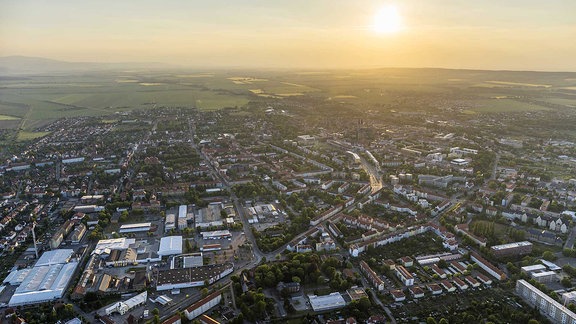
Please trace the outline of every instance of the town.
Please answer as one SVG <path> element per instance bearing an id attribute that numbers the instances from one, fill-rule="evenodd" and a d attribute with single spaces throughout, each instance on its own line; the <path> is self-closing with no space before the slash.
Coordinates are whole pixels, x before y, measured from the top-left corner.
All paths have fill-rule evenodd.
<path id="1" fill-rule="evenodd" d="M 576 211 L 575 142 L 568 140 L 500 137 L 484 127 L 473 126 L 465 133 L 458 118 L 447 120 L 441 114 L 422 114 L 404 123 L 402 113 L 388 114 L 385 121 L 369 110 L 354 118 L 309 116 L 302 101 L 277 99 L 213 111 L 167 107 L 119 112 L 105 116 L 60 118 L 35 130 L 45 135 L 14 146 L 2 167 L 1 271 L 3 280 L 0 297 L 5 317 L 15 323 L 80 322 L 125 323 L 183 323 L 302 322 L 334 323 L 475 322 L 479 317 L 487 321 L 524 322 L 531 320 L 576 323 L 576 252 L 574 248 Z M 485 114 L 468 124 L 501 126 L 511 121 Z"/>

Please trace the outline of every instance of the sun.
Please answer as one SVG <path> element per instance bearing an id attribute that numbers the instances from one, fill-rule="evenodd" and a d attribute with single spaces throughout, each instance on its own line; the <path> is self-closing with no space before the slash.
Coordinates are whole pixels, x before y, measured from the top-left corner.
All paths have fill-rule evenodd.
<path id="1" fill-rule="evenodd" d="M 373 28 L 375 32 L 380 33 L 392 34 L 401 31 L 403 27 L 402 18 L 399 12 L 395 6 L 391 5 L 380 8 L 374 17 L 374 21 Z"/>

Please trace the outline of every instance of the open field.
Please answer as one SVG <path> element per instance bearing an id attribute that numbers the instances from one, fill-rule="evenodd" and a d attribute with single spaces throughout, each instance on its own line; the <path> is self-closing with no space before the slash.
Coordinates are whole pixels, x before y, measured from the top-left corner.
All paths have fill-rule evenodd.
<path id="1" fill-rule="evenodd" d="M 31 140 L 37 138 L 42 137 L 50 133 L 46 132 L 31 132 L 21 131 L 18 133 L 17 140 L 20 141 L 24 141 Z"/>
<path id="2" fill-rule="evenodd" d="M 475 107 L 470 110 L 478 113 L 508 113 L 515 112 L 538 111 L 542 111 L 549 110 L 549 108 L 533 104 L 521 102 L 511 99 L 481 99 L 469 103 Z"/>
<path id="3" fill-rule="evenodd" d="M 0 115 L 0 121 L 15 120 L 19 120 L 20 118 L 12 116 L 6 115 Z"/>
<path id="4" fill-rule="evenodd" d="M 568 92 L 576 87 L 575 73 L 550 73 L 427 69 L 371 69 L 373 70 L 303 71 L 286 72 L 260 71 L 118 71 L 27 76 L 0 80 L 0 118 L 2 125 L 11 128 L 22 127 L 24 131 L 31 131 L 43 121 L 67 117 L 90 116 L 108 116 L 118 112 L 159 107 L 183 107 L 210 110 L 232 107 L 243 107 L 251 101 L 265 101 L 274 106 L 274 101 L 311 100 L 323 102 L 324 110 L 343 106 L 379 111 L 420 112 L 439 107 L 428 104 L 435 98 L 446 100 L 463 100 L 470 105 L 462 111 L 466 114 L 537 112 L 552 109 L 537 103 L 562 105 L 568 108 L 576 106 L 576 95 L 573 100 Z M 538 102 L 525 103 L 513 99 L 535 96 Z M 411 102 L 406 101 L 407 96 L 411 98 Z"/>

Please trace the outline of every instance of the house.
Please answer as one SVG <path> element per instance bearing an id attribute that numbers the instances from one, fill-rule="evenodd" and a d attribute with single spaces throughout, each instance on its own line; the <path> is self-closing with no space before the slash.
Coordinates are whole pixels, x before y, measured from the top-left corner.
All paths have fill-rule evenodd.
<path id="1" fill-rule="evenodd" d="M 442 293 L 442 289 L 438 284 L 432 283 L 427 285 L 428 290 L 433 294 L 431 295 L 438 295 Z"/>
<path id="2" fill-rule="evenodd" d="M 391 290 L 390 293 L 393 298 L 395 301 L 396 302 L 404 301 L 406 298 L 405 294 L 400 290 Z"/>
<path id="3" fill-rule="evenodd" d="M 420 298 L 424 297 L 424 290 L 417 286 L 413 286 L 415 287 L 410 287 L 409 290 L 413 297 L 414 298 Z"/>

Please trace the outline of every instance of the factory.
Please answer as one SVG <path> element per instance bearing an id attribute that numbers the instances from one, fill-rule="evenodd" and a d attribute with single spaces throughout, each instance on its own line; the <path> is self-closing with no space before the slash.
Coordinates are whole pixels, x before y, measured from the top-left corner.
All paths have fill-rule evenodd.
<path id="1" fill-rule="evenodd" d="M 8 304 L 11 307 L 53 301 L 62 298 L 79 263 L 73 258 L 74 252 L 72 249 L 57 249 L 59 250 L 48 251 L 43 254 L 32 268 L 12 271 L 4 281 L 13 285 L 18 285 Z"/>

